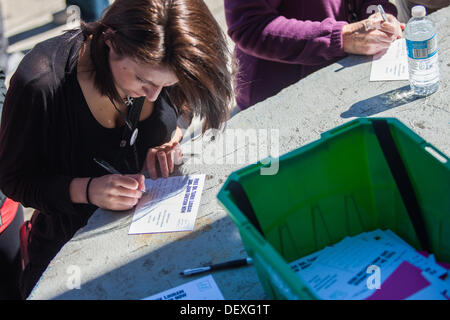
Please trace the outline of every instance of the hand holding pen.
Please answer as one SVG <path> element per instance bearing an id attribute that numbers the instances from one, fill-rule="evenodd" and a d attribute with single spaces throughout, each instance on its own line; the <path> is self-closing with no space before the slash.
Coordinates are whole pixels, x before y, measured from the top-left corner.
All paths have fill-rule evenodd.
<path id="1" fill-rule="evenodd" d="M 342 32 L 343 48 L 346 53 L 364 55 L 372 55 L 380 53 L 388 49 L 391 43 L 402 36 L 402 29 L 404 27 L 394 16 L 385 13 L 383 9 L 381 8 L 380 12 L 374 13 L 366 19 L 353 23 L 342 26 Z"/>
<path id="2" fill-rule="evenodd" d="M 92 204 L 104 209 L 119 211 L 128 210 L 134 207 L 142 196 L 145 191 L 145 177 L 141 174 L 122 174 L 105 161 L 98 159 L 93 159 L 97 164 L 106 170 L 109 174 L 99 177 L 91 179 L 90 183 L 86 188 L 86 195 Z"/>
<path id="3" fill-rule="evenodd" d="M 380 15 L 382 20 L 379 24 L 378 29 L 388 34 L 392 35 L 394 40 L 398 39 L 402 37 L 402 32 L 405 28 L 405 24 L 404 23 L 400 23 L 395 17 L 391 15 L 387 15 L 384 10 L 382 4 L 377 6 L 379 17 Z"/>

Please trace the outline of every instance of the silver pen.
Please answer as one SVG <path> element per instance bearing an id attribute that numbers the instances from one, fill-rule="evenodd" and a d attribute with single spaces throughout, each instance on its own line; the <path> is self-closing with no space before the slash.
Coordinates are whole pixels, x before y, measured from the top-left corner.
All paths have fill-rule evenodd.
<path id="1" fill-rule="evenodd" d="M 388 19 L 384 10 L 382 6 L 383 5 L 378 5 L 377 7 L 384 21 L 387 22 L 388 20 Z"/>

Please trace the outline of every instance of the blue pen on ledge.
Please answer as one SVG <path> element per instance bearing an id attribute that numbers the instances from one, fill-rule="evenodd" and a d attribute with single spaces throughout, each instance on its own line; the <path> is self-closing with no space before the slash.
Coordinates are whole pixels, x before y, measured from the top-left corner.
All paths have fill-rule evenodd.
<path id="1" fill-rule="evenodd" d="M 243 259 L 233 260 L 217 264 L 213 264 L 208 266 L 200 267 L 185 270 L 179 273 L 182 275 L 187 276 L 210 271 L 227 269 L 234 268 L 251 264 L 254 262 L 251 258 L 245 258 Z"/>

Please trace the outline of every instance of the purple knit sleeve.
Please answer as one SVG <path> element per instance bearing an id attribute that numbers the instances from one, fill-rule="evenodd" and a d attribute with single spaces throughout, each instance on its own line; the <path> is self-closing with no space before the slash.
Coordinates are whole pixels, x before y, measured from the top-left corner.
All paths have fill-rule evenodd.
<path id="1" fill-rule="evenodd" d="M 316 21 L 289 19 L 279 14 L 276 9 L 276 3 L 281 1 L 257 1 L 225 0 L 225 11 L 228 27 L 228 34 L 240 49 L 246 53 L 259 58 L 286 63 L 309 65 L 318 65 L 333 59 L 345 56 L 342 40 L 342 27 L 348 22 L 342 21 L 335 21 L 332 17 L 321 21 Z"/>

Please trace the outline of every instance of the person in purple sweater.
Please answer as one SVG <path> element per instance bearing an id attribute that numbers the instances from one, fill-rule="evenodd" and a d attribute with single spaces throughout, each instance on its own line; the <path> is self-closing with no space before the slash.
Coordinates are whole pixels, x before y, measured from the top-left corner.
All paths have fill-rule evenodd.
<path id="1" fill-rule="evenodd" d="M 236 97 L 237 107 L 242 110 L 276 94 L 283 89 L 322 67 L 326 66 L 349 54 L 372 55 L 387 49 L 392 41 L 401 37 L 403 26 L 395 17 L 397 13 L 396 7 L 387 0 L 370 1 L 358 0 L 244 0 L 224 0 L 225 12 L 229 35 L 236 45 L 235 50 L 238 66 L 236 86 Z M 382 5 L 389 20 L 385 23 L 377 10 L 378 3 Z"/>

